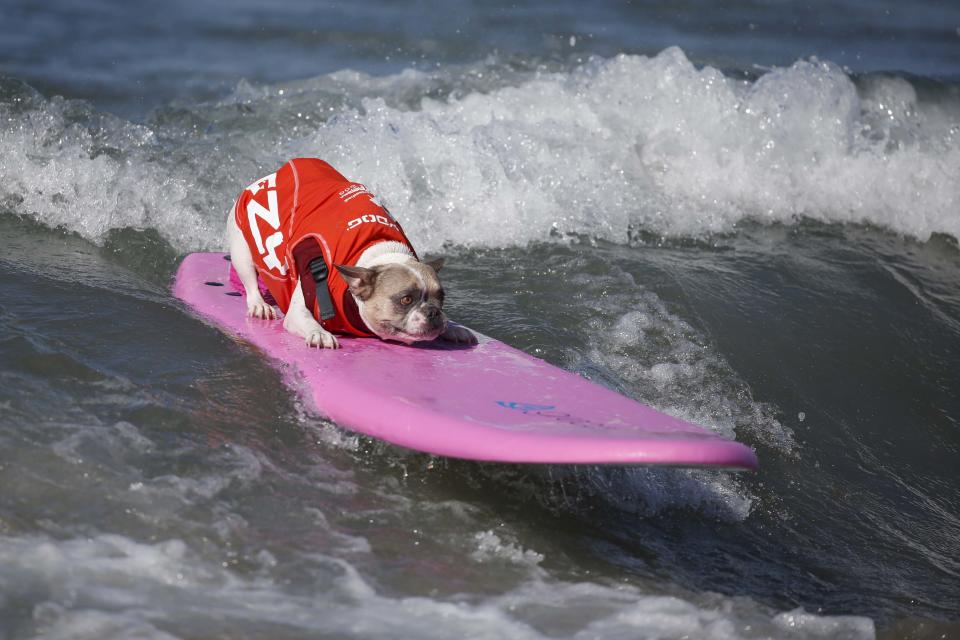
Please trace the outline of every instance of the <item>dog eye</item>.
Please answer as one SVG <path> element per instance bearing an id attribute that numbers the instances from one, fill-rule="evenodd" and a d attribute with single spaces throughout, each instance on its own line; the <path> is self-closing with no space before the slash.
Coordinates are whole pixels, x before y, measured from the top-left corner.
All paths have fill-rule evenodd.
<path id="1" fill-rule="evenodd" d="M 404 296 L 400 299 L 400 303 L 405 306 L 411 304 L 413 300 L 412 296 L 406 295 L 408 296 Z"/>

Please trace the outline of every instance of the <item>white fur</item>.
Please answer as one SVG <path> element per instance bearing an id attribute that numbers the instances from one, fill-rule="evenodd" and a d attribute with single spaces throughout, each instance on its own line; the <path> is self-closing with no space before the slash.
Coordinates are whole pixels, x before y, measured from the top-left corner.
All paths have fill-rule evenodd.
<path id="1" fill-rule="evenodd" d="M 408 247 L 404 243 L 393 241 L 384 241 L 373 244 L 363 251 L 357 262 L 356 266 L 366 268 L 370 268 L 391 263 L 403 263 L 409 261 L 416 261 L 416 259 Z"/>
<path id="2" fill-rule="evenodd" d="M 284 318 L 283 325 L 286 330 L 304 338 L 307 346 L 322 348 L 339 348 L 339 343 L 336 337 L 324 328 L 314 317 L 312 311 L 306 308 L 301 286 L 299 278 L 287 312 Z"/>

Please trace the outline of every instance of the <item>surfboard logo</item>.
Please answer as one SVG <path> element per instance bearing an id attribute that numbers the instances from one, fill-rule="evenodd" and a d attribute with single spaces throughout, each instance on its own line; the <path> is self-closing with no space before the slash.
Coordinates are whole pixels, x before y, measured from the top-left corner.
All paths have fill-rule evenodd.
<path id="1" fill-rule="evenodd" d="M 538 416 L 564 424 L 597 431 L 609 431 L 619 429 L 618 425 L 601 422 L 575 415 L 567 411 L 559 410 L 556 405 L 546 405 L 515 401 L 496 401 L 496 404 L 504 408 L 520 412 L 526 415 Z"/>
<path id="2" fill-rule="evenodd" d="M 495 401 L 500 406 L 509 409 L 523 412 L 550 411 L 556 409 L 556 405 L 543 405 L 521 402 Z"/>

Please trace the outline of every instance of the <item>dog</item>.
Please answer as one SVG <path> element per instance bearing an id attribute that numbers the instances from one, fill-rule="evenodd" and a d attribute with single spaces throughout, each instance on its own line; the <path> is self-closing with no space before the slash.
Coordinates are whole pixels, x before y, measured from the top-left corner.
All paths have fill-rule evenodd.
<path id="1" fill-rule="evenodd" d="M 349 180 L 324 161 L 316 158 L 296 158 L 244 189 L 228 217 L 227 231 L 232 265 L 244 288 L 248 317 L 278 319 L 279 311 L 265 300 L 257 282 L 259 276 L 283 313 L 283 327 L 303 339 L 309 347 L 336 349 L 341 345 L 335 334 L 373 337 L 410 344 L 439 338 L 455 344 L 475 345 L 478 338 L 469 330 L 448 320 L 443 310 L 444 291 L 437 274 L 443 265 L 442 259 L 422 263 L 398 223 L 363 185 Z"/>

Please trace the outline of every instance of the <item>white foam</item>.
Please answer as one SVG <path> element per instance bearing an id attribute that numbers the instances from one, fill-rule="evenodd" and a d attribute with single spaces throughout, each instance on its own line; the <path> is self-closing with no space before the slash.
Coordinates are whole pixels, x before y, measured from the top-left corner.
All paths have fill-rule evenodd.
<path id="1" fill-rule="evenodd" d="M 0 592 L 13 601 L 34 603 L 31 611 L 18 611 L 24 630 L 31 629 L 39 636 L 72 639 L 123 637 L 150 638 L 235 636 L 253 628 L 262 636 L 315 635 L 342 637 L 393 638 L 401 628 L 405 636 L 424 638 L 470 637 L 475 638 L 685 638 L 874 638 L 873 622 L 865 618 L 816 616 L 799 610 L 779 614 L 743 597 L 663 595 L 626 584 L 605 584 L 551 579 L 534 564 L 518 585 L 492 595 L 466 594 L 450 599 L 385 595 L 346 560 L 319 556 L 298 559 L 298 566 L 317 566 L 316 583 L 305 589 L 290 589 L 259 571 L 246 575 L 220 566 L 177 539 L 148 545 L 115 535 L 96 536 L 56 541 L 42 537 L 0 537 Z M 277 561 L 270 557 L 264 566 L 274 570 Z"/>
<path id="2" fill-rule="evenodd" d="M 293 92 L 243 87 L 221 104 L 197 106 L 186 118 L 148 127 L 127 123 L 60 99 L 43 100 L 26 92 L 15 106 L 0 106 L 5 123 L 0 131 L 0 201 L 8 208 L 99 242 L 112 228 L 155 228 L 180 251 L 222 247 L 222 220 L 240 188 L 253 177 L 296 155 L 321 156 L 378 193 L 422 250 L 434 250 L 449 242 L 473 246 L 510 246 L 574 231 L 623 242 L 632 228 L 681 236 L 730 231 L 743 219 L 791 223 L 804 216 L 828 222 L 876 224 L 923 240 L 936 231 L 960 237 L 960 127 L 960 109 L 955 101 L 923 102 L 907 79 L 891 77 L 868 77 L 860 91 L 842 70 L 827 62 L 801 61 L 788 68 L 771 70 L 753 83 L 729 78 L 712 68 L 695 68 L 678 48 L 671 48 L 654 57 L 628 56 L 594 60 L 566 72 L 493 73 L 488 85 L 475 84 L 442 100 L 425 97 L 439 85 L 455 85 L 460 68 L 431 75 L 411 71 L 380 79 L 346 71 L 303 83 Z M 205 134 L 196 133 L 197 121 L 210 120 Z"/>
<path id="3" fill-rule="evenodd" d="M 831 222 L 870 222 L 925 239 L 934 231 L 960 235 L 958 174 L 960 154 L 956 124 L 960 113 L 922 115 L 904 80 L 876 81 L 900 100 L 894 111 L 873 91 L 862 101 L 851 79 L 830 63 L 804 62 L 768 73 L 752 84 L 727 78 L 712 68 L 697 69 L 675 47 L 655 57 L 622 56 L 593 62 L 567 73 L 537 74 L 519 85 L 445 101 L 424 98 L 421 110 L 401 110 L 380 99 L 365 99 L 363 111 L 345 113 L 299 143 L 289 145 L 293 153 L 320 153 L 380 193 L 411 234 L 431 249 L 450 241 L 471 245 L 511 245 L 545 239 L 557 231 L 583 233 L 623 242 L 631 225 L 663 234 L 693 235 L 730 230 L 744 218 L 790 223 L 803 216 Z M 883 114 L 886 129 L 868 125 Z"/>
<path id="4" fill-rule="evenodd" d="M 535 568 L 544 559 L 543 555 L 531 549 L 524 549 L 515 541 L 505 540 L 491 529 L 475 533 L 474 540 L 477 546 L 471 554 L 471 558 L 478 562 L 487 562 L 499 560 Z"/>
<path id="5" fill-rule="evenodd" d="M 172 635 L 158 629 L 153 625 L 136 616 L 123 613 L 91 610 L 70 610 L 62 606 L 50 603 L 36 607 L 34 616 L 43 630 L 43 638 L 54 640 L 178 640 L 177 636 Z"/>
<path id="6" fill-rule="evenodd" d="M 221 234 L 228 204 L 208 187 L 209 174 L 204 166 L 210 154 L 190 155 L 189 149 L 176 152 L 177 158 L 171 157 L 150 128 L 94 112 L 89 106 L 57 97 L 45 101 L 27 90 L 13 101 L 19 108 L 0 103 L 0 114 L 6 122 L 0 132 L 0 175 L 4 176 L 0 190 L 0 203 L 4 208 L 36 219 L 47 226 L 71 231 L 100 244 L 112 228 L 157 229 L 176 248 L 200 248 Z M 209 215 L 211 204 L 224 213 L 216 216 Z"/>

